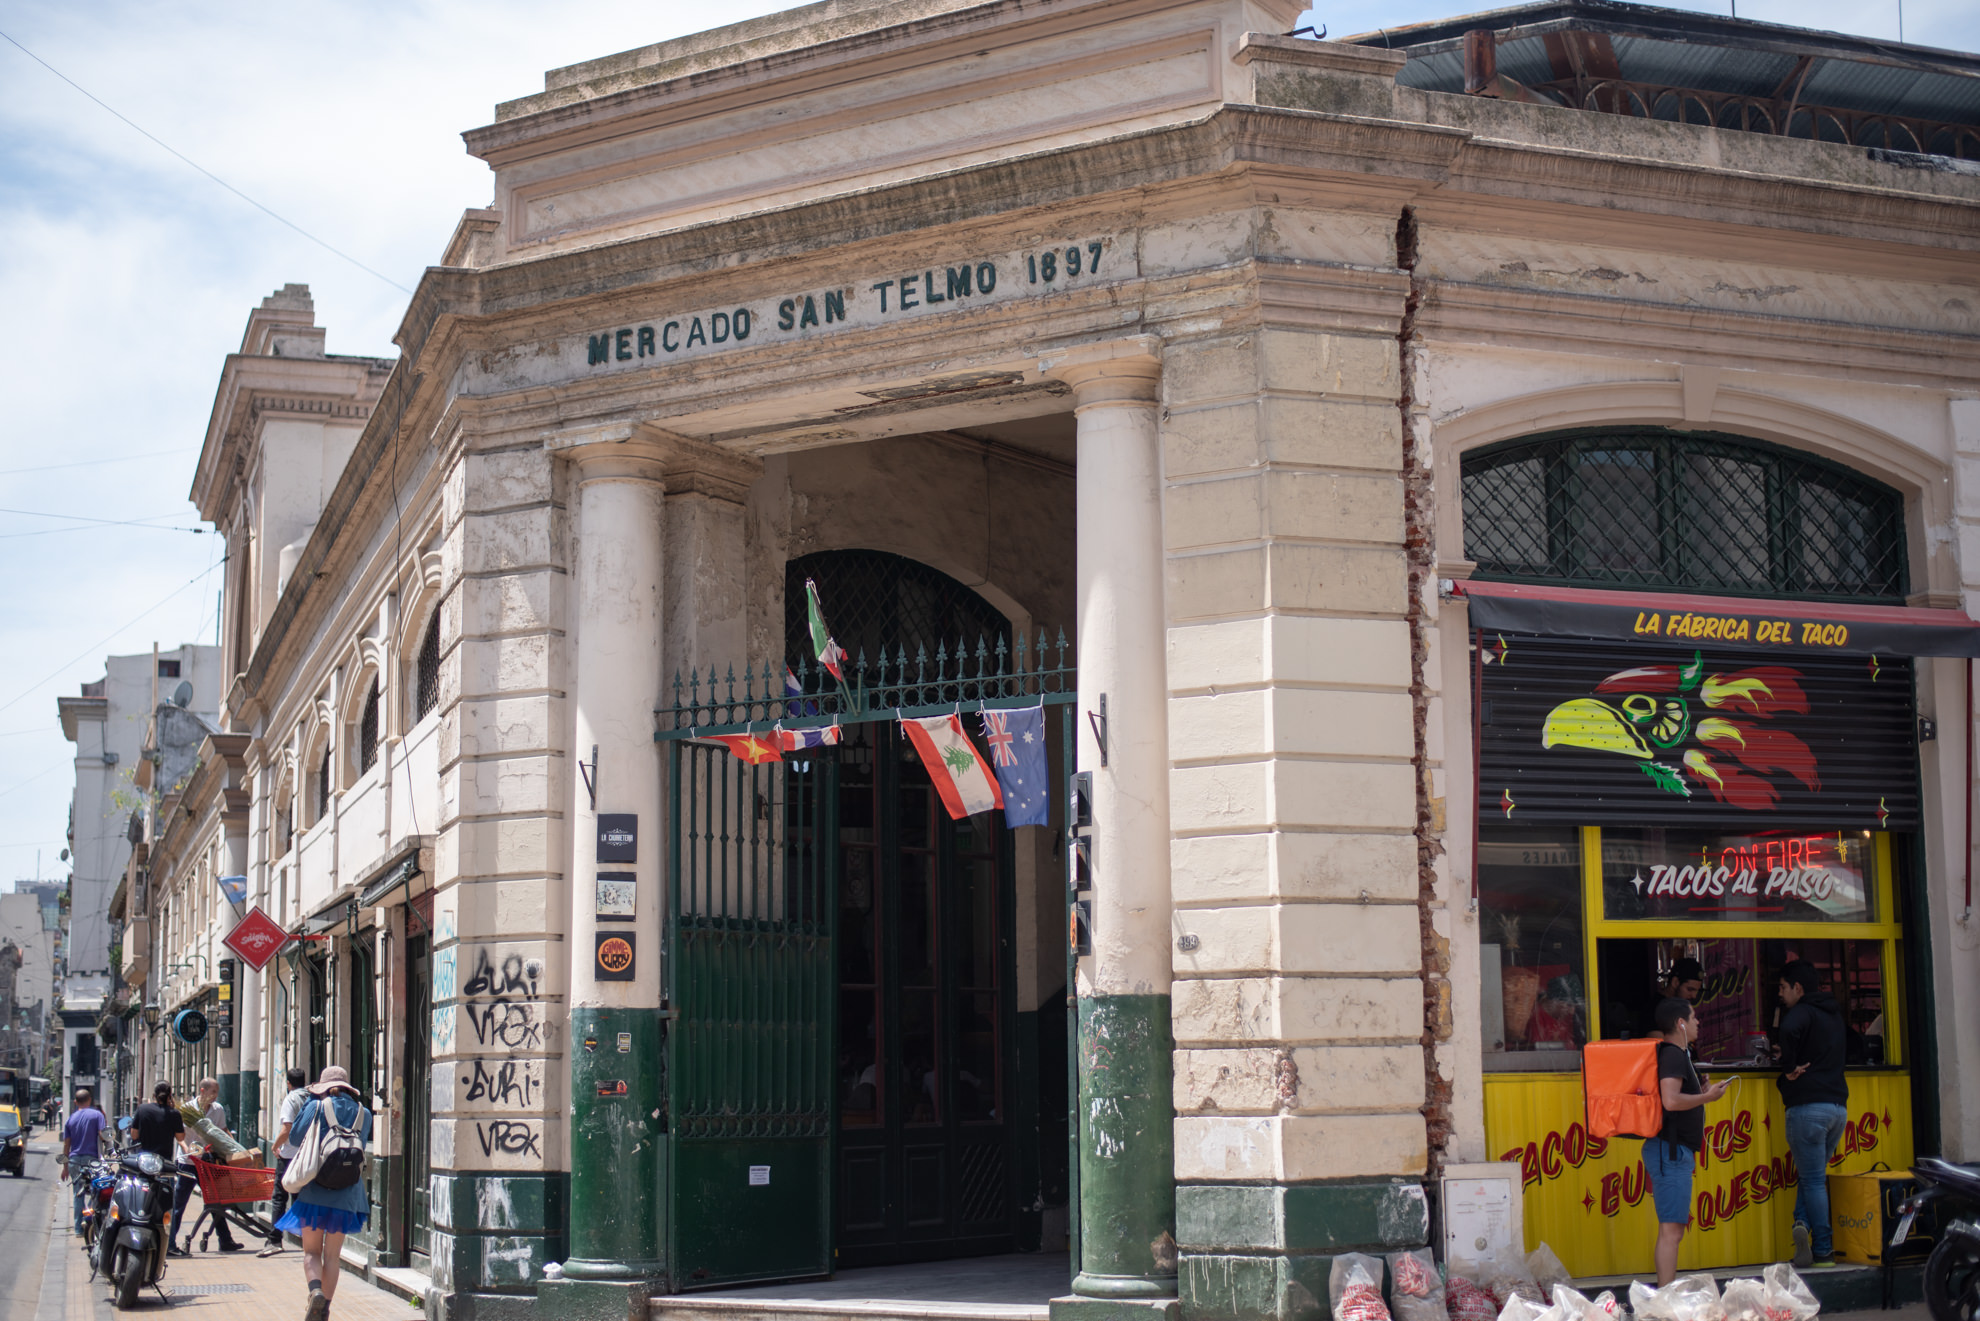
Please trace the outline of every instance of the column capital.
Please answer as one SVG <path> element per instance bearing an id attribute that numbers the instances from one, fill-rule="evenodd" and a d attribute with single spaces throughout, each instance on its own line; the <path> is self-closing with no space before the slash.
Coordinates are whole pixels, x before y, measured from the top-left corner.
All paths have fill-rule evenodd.
<path id="1" fill-rule="evenodd" d="M 1139 335 L 1091 344 L 1079 345 L 1039 357 L 1038 370 L 1042 376 L 1063 381 L 1073 388 L 1076 411 L 1087 407 L 1132 404 L 1154 404 L 1159 398 L 1162 342 L 1154 335 Z"/>
<path id="2" fill-rule="evenodd" d="M 546 437 L 545 450 L 568 460 L 577 468 L 578 481 L 613 480 L 644 480 L 661 484 L 668 494 L 700 494 L 741 504 L 762 469 L 761 460 L 649 424 L 627 421 L 574 429 Z"/>

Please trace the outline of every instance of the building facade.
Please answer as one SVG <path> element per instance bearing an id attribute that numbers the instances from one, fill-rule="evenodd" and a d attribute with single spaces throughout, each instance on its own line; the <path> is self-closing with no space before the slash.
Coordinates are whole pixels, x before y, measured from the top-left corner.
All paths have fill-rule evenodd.
<path id="1" fill-rule="evenodd" d="M 71 874 L 63 942 L 64 1069 L 59 1085 L 66 1111 L 78 1086 L 95 1087 L 100 1100 L 121 1104 L 119 1061 L 129 1059 L 130 1040 L 120 1027 L 101 1030 L 105 1016 L 119 1020 L 131 1006 L 121 992 L 126 956 L 142 953 L 123 941 L 124 914 L 117 895 L 136 849 L 142 846 L 154 824 L 150 751 L 155 751 L 152 733 L 160 707 L 171 706 L 178 713 L 167 721 L 189 720 L 202 726 L 184 753 L 188 761 L 199 740 L 217 718 L 223 683 L 218 647 L 186 644 L 174 649 L 106 658 L 104 678 L 83 685 L 80 694 L 56 699 L 63 733 L 77 747 L 75 785 L 66 833 Z"/>
<path id="2" fill-rule="evenodd" d="M 1642 1190 L 1619 1152 L 1596 1152 L 1564 1112 L 1581 1044 L 1632 1029 L 1650 985 L 1681 956 L 1708 962 L 1724 1049 L 1752 1052 L 1780 960 L 1815 958 L 1850 996 L 1864 1114 L 1846 1161 L 1978 1152 L 1975 931 L 1966 894 L 1969 593 L 1979 180 L 1922 152 L 1629 112 L 1620 92 L 1569 102 L 1507 36 L 1494 79 L 1448 76 L 1449 33 L 1356 44 L 1286 38 L 1298 6 L 1260 0 L 821 5 L 563 69 L 466 139 L 494 171 L 495 205 L 469 212 L 406 312 L 397 363 L 329 357 L 298 286 L 264 303 L 224 373 L 194 498 L 229 538 L 226 733 L 173 873 L 217 869 L 238 820 L 247 894 L 296 938 L 241 994 L 243 1103 L 289 1062 L 350 1066 L 379 1107 L 371 1253 L 427 1272 L 430 1314 L 490 1318 L 950 1255 L 1070 1249 L 1067 1311 L 1316 1317 L 1334 1253 L 1431 1242 L 1445 1168 L 1511 1158 L 1540 1231 L 1581 1271 L 1633 1269 Z M 951 718 L 993 758 L 1016 720 L 1046 744 L 1047 824 L 951 813 L 905 722 Z M 1689 1247 L 1700 1263 L 1778 1247 L 1789 1199 L 1754 1198 L 1751 1174 Z M 1869 56 L 1751 24 L 1712 35 L 1810 69 Z M 1540 13 L 1573 61 L 1679 37 L 1601 33 L 1573 4 Z M 1971 61 L 1924 52 L 1912 72 L 1970 87 Z M 847 654 L 828 675 L 811 632 L 818 616 Z"/>

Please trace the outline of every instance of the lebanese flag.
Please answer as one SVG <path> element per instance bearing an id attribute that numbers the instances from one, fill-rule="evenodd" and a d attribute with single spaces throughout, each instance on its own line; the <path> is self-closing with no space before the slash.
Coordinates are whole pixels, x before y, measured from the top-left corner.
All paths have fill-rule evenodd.
<path id="1" fill-rule="evenodd" d="M 995 776 L 964 731 L 958 716 L 902 720 L 901 725 L 916 749 L 952 819 L 959 819 L 1003 806 L 1002 795 Z"/>
<path id="2" fill-rule="evenodd" d="M 732 735 L 702 735 L 699 741 L 717 743 L 727 748 L 733 755 L 751 765 L 781 760 L 778 735 L 774 733 L 766 736 L 757 736 L 752 734 Z"/>

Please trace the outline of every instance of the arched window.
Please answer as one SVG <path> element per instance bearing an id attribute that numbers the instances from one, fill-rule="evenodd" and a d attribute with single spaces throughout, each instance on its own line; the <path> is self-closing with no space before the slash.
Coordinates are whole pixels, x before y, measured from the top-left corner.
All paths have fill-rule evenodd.
<path id="1" fill-rule="evenodd" d="M 313 774 L 314 820 L 320 821 L 327 814 L 332 790 L 332 763 L 330 747 L 326 741 L 323 747 L 319 764 Z"/>
<path id="2" fill-rule="evenodd" d="M 1708 590 L 1735 594 L 1902 600 L 1908 591 L 1903 499 L 1899 492 L 1842 466 L 1782 447 L 1726 435 L 1642 427 L 1573 431 L 1514 441 L 1465 455 L 1461 465 L 1466 554 L 1480 578 L 1603 586 Z"/>
<path id="3" fill-rule="evenodd" d="M 437 706 L 439 695 L 440 655 L 439 612 L 436 607 L 425 629 L 417 657 L 415 671 L 414 721 L 421 720 Z"/>
<path id="4" fill-rule="evenodd" d="M 361 714 L 358 731 L 358 771 L 360 775 L 369 771 L 378 760 L 380 690 L 378 680 L 374 674 Z"/>
<path id="5" fill-rule="evenodd" d="M 788 663 L 816 665 L 809 634 L 805 581 L 815 579 L 833 636 L 853 663 L 862 655 L 877 665 L 884 646 L 890 658 L 903 648 L 911 665 L 922 647 L 931 663 L 941 647 L 953 654 L 960 642 L 973 655 L 980 644 L 994 656 L 999 641 L 1011 645 L 1011 625 L 1004 615 L 969 588 L 931 567 L 905 557 L 873 550 L 843 550 L 807 555 L 787 562 L 785 638 Z"/>

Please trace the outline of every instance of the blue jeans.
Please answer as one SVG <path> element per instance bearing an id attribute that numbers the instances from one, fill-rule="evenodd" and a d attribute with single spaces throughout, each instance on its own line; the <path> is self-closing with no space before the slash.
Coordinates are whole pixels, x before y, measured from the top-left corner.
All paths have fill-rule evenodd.
<path id="1" fill-rule="evenodd" d="M 1828 1259 L 1834 1253 L 1828 1193 L 1826 1183 L 1828 1162 L 1842 1138 L 1848 1117 L 1845 1106 L 1833 1103 L 1814 1103 L 1790 1107 L 1786 1111 L 1786 1138 L 1796 1165 L 1798 1188 L 1794 1211 L 1795 1220 L 1809 1228 L 1814 1258 Z"/>
<path id="2" fill-rule="evenodd" d="M 83 1219 L 86 1201 L 90 1194 L 90 1181 L 86 1166 L 92 1159 L 71 1155 L 69 1168 L 73 1194 L 75 1232 L 79 1237 L 83 1232 Z"/>

